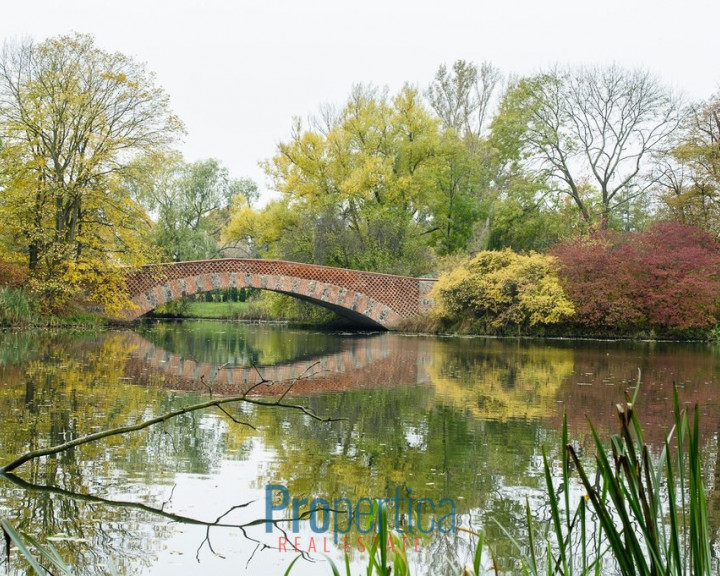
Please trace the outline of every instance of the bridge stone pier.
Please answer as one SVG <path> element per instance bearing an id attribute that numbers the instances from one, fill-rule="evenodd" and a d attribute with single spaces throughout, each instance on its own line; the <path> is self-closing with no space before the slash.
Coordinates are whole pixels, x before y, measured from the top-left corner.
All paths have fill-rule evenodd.
<path id="1" fill-rule="evenodd" d="M 218 289 L 247 287 L 272 291 L 292 296 L 330 309 L 362 326 L 377 329 L 391 329 L 404 320 L 428 312 L 432 304 L 429 293 L 436 280 L 391 275 L 277 260 L 251 259 L 219 259 L 212 260 L 170 263 L 147 266 L 128 273 L 126 277 L 126 288 L 132 304 L 123 315 L 126 320 L 136 319 L 161 305 L 186 296 Z"/>

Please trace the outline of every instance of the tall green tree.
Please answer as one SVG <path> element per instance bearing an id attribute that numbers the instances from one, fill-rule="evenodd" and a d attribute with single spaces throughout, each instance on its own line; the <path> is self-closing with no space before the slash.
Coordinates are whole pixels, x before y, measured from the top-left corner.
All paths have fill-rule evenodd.
<path id="1" fill-rule="evenodd" d="M 442 123 L 442 140 L 436 173 L 436 192 L 433 196 L 433 216 L 437 229 L 433 236 L 435 247 L 440 255 L 462 252 L 468 249 L 480 249 L 485 248 L 492 204 L 497 192 L 497 169 L 496 154 L 488 145 L 487 137 L 488 127 L 493 114 L 493 104 L 502 79 L 500 71 L 487 61 L 479 65 L 458 59 L 451 68 L 441 65 L 425 93 L 431 107 Z"/>
<path id="2" fill-rule="evenodd" d="M 144 212 L 123 187 L 121 175 L 128 161 L 136 155 L 161 150 L 169 146 L 182 130 L 182 125 L 170 111 L 168 97 L 143 66 L 121 54 L 102 51 L 90 36 L 76 34 L 49 39 L 41 43 L 5 44 L 0 57 L 0 181 L 0 214 L 6 227 L 6 251 L 22 256 L 34 278 L 52 294 L 97 286 L 109 304 L 114 292 L 108 282 L 98 282 L 118 264 L 142 262 L 149 222 Z"/>
<path id="3" fill-rule="evenodd" d="M 540 176 L 531 172 L 522 162 L 522 143 L 515 133 L 522 131 L 523 125 L 518 126 L 513 122 L 525 120 L 519 113 L 525 111 L 503 105 L 500 118 L 495 107 L 496 101 L 505 102 L 507 92 L 499 93 L 503 76 L 497 68 L 486 62 L 479 65 L 458 59 L 451 67 L 441 65 L 427 91 L 428 101 L 443 124 L 444 140 L 448 146 L 439 170 L 438 193 L 434 210 L 435 220 L 439 224 L 437 248 L 440 254 L 510 247 L 519 250 L 542 250 L 583 228 L 565 199 L 555 191 L 548 190 Z M 511 83 L 509 90 L 514 90 L 516 85 Z"/>
<path id="4" fill-rule="evenodd" d="M 475 231 L 477 222 L 487 216 L 490 201 L 492 197 L 492 185 L 489 177 L 487 157 L 488 150 L 485 142 L 473 137 L 460 138 L 453 128 L 445 130 L 440 138 L 437 156 L 432 173 L 432 193 L 429 200 L 429 206 L 433 227 L 429 240 L 439 255 L 451 254 L 466 251 Z"/>

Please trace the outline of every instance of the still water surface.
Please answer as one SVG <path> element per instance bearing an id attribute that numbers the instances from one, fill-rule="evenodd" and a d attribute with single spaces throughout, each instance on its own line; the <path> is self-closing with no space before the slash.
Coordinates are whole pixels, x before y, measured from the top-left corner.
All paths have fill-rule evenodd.
<path id="1" fill-rule="evenodd" d="M 478 338 L 446 338 L 384 334 L 333 334 L 233 323 L 196 321 L 139 325 L 135 330 L 88 334 L 68 333 L 0 333 L 0 459 L 3 463 L 31 449 L 57 444 L 100 430 L 134 423 L 193 403 L 242 391 L 261 379 L 280 383 L 255 389 L 266 394 L 287 391 L 284 402 L 304 405 L 320 416 L 343 419 L 323 424 L 296 410 L 246 404 L 227 408 L 230 416 L 216 409 L 184 415 L 143 431 L 86 445 L 50 458 L 28 462 L 0 483 L 0 514 L 22 531 L 52 543 L 81 574 L 281 574 L 297 554 L 278 550 L 281 532 L 265 533 L 263 524 L 251 525 L 265 516 L 265 486 L 283 484 L 293 498 L 358 499 L 412 494 L 414 498 L 453 499 L 459 525 L 486 532 L 501 568 L 513 572 L 517 555 L 498 523 L 522 540 L 526 497 L 539 521 L 548 518 L 543 493 L 541 446 L 556 459 L 563 411 L 567 412 L 574 443 L 589 458 L 592 454 L 587 415 L 605 435 L 615 431 L 615 404 L 634 388 L 639 369 L 642 373 L 639 409 L 648 440 L 659 443 L 672 418 L 672 383 L 678 384 L 682 401 L 700 405 L 711 522 L 720 527 L 720 463 L 717 438 L 720 425 L 720 355 L 717 348 L 701 344 L 505 340 Z M 467 561 L 468 535 L 434 533 L 407 547 L 414 574 L 450 574 Z M 302 523 L 299 544 L 342 559 L 341 546 L 315 535 Z M 293 574 L 330 574 L 321 553 L 310 554 L 316 562 L 297 563 Z M 21 575 L 26 570 L 16 553 L 0 560 L 0 571 Z M 350 557 L 361 566 L 364 556 L 351 532 Z"/>

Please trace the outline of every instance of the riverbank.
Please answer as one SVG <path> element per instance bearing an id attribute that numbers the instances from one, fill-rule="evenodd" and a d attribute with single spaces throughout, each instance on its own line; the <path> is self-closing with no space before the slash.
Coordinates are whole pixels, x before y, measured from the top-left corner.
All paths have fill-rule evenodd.
<path id="1" fill-rule="evenodd" d="M 501 328 L 494 327 L 477 319 L 469 318 L 454 322 L 433 316 L 427 315 L 403 321 L 395 330 L 402 333 L 416 334 L 482 336 L 505 338 L 531 338 L 672 341 L 720 341 L 720 327 L 709 330 L 663 330 L 651 327 L 629 327 L 623 330 L 600 327 L 591 327 L 567 323 L 548 326 L 508 326 Z M 296 314 L 294 309 L 274 309 L 254 301 L 236 302 L 212 302 L 196 301 L 160 309 L 150 314 L 149 318 L 183 320 L 202 319 L 286 324 L 293 327 L 329 330 L 354 330 L 352 322 L 341 317 L 329 314 L 310 319 Z M 26 296 L 22 289 L 0 289 L 0 328 L 45 328 L 100 329 L 115 323 L 98 314 L 84 310 L 81 305 L 72 306 L 62 315 L 43 315 L 39 304 Z"/>
<path id="2" fill-rule="evenodd" d="M 689 341 L 720 342 L 720 327 L 709 330 L 694 329 L 670 331 L 652 327 L 639 328 L 631 327 L 621 330 L 602 327 L 589 327 L 570 323 L 548 326 L 512 326 L 500 328 L 494 328 L 476 319 L 468 318 L 457 322 L 453 322 L 430 316 L 423 316 L 405 320 L 397 327 L 397 331 L 405 333 L 418 333 L 438 335 L 482 336 L 504 338 L 538 338 L 615 340 L 684 342 Z"/>

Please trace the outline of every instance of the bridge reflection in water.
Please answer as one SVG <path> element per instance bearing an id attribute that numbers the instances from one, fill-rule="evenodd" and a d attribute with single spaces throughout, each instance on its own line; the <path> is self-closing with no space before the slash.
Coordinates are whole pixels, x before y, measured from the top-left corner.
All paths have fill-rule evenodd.
<path id="1" fill-rule="evenodd" d="M 674 383 L 681 386 L 680 399 L 689 406 L 696 404 L 702 407 L 701 429 L 712 436 L 720 427 L 720 399 L 717 395 L 716 374 L 720 373 L 720 357 L 708 356 L 705 346 L 697 345 L 601 342 L 558 342 L 507 341 L 492 339 L 450 339 L 404 336 L 387 333 L 363 336 L 332 338 L 336 345 L 330 353 L 302 350 L 299 359 L 256 368 L 246 364 L 205 361 L 190 357 L 193 352 L 192 346 L 181 352 L 170 350 L 134 332 L 123 333 L 124 347 L 129 353 L 125 362 L 124 377 L 138 384 L 154 384 L 175 390 L 238 396 L 264 380 L 269 382 L 253 389 L 252 394 L 281 394 L 292 384 L 289 394 L 294 396 L 415 386 L 428 386 L 430 402 L 454 407 L 469 417 L 481 420 L 537 420 L 559 429 L 565 410 L 572 430 L 587 430 L 587 416 L 601 430 L 614 432 L 617 422 L 615 406 L 634 390 L 640 368 L 643 382 L 639 396 L 640 413 L 649 440 L 660 443 L 672 420 L 672 388 Z M 224 359 L 233 356 L 225 351 L 217 356 Z"/>
<path id="2" fill-rule="evenodd" d="M 297 396 L 319 393 L 430 384 L 427 367 L 431 359 L 430 342 L 413 338 L 394 339 L 392 347 L 388 347 L 384 334 L 343 340 L 341 350 L 332 353 L 269 366 L 239 366 L 228 363 L 220 365 L 196 360 L 167 350 L 153 343 L 136 333 L 127 333 L 127 348 L 132 351 L 126 364 L 125 376 L 138 383 L 155 383 L 175 390 L 201 392 L 225 395 L 238 395 L 252 389 L 252 394 L 280 394 L 292 384 L 288 394 Z"/>

